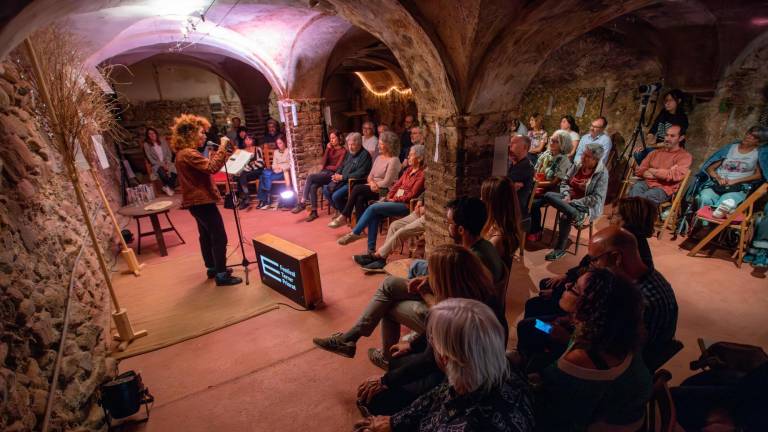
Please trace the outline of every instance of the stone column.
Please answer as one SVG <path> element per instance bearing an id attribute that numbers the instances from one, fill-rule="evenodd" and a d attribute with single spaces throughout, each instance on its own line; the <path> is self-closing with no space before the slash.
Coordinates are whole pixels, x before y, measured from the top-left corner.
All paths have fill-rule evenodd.
<path id="1" fill-rule="evenodd" d="M 301 191 L 307 176 L 317 170 L 323 154 L 322 139 L 322 99 L 281 100 L 286 121 L 285 128 L 293 149 L 294 165 L 298 186 L 297 190 Z M 293 124 L 292 103 L 296 103 L 297 126 Z"/>
<path id="2" fill-rule="evenodd" d="M 494 142 L 497 137 L 507 133 L 507 113 L 493 113 L 484 115 L 470 115 L 441 118 L 428 115 L 423 115 L 421 120 L 425 133 L 425 143 L 427 150 L 427 167 L 425 204 L 427 209 L 426 222 L 426 234 L 427 250 L 438 245 L 451 242 L 448 236 L 445 207 L 448 202 L 461 196 L 472 196 L 479 197 L 480 186 L 485 179 L 491 176 L 493 164 Z M 435 162 L 435 148 L 438 125 L 440 135 L 438 157 Z"/>

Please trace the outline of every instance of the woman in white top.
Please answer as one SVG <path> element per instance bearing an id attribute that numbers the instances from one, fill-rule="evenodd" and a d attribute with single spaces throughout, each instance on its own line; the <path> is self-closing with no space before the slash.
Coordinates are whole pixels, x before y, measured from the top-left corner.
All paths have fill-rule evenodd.
<path id="1" fill-rule="evenodd" d="M 543 117 L 538 113 L 534 113 L 529 119 L 529 123 L 531 128 L 528 133 L 528 137 L 530 138 L 531 142 L 529 153 L 532 159 L 531 161 L 535 163 L 535 162 L 539 155 L 547 149 L 548 139 L 548 134 L 543 128 Z"/>
<path id="2" fill-rule="evenodd" d="M 269 207 L 271 203 L 271 194 L 272 182 L 276 180 L 285 180 L 287 187 L 290 183 L 290 170 L 291 166 L 290 153 L 287 147 L 284 135 L 279 135 L 275 141 L 277 148 L 272 152 L 271 159 L 271 167 L 263 172 L 259 179 L 259 192 L 258 197 L 260 201 L 258 209 L 265 209 Z"/>
<path id="3" fill-rule="evenodd" d="M 245 166 L 239 176 L 237 176 L 238 186 L 238 191 L 242 197 L 240 203 L 240 209 L 244 209 L 250 207 L 250 194 L 248 188 L 249 182 L 258 179 L 261 175 L 265 166 L 262 149 L 254 144 L 253 136 L 246 135 L 244 142 L 244 149 L 239 151 L 245 151 L 251 154 L 250 160 Z"/>
<path id="4" fill-rule="evenodd" d="M 373 123 L 369 121 L 363 122 L 362 130 L 362 134 L 363 146 L 369 153 L 374 160 L 377 155 L 378 143 L 378 139 L 373 132 L 375 131 Z"/>
<path id="5" fill-rule="evenodd" d="M 147 126 L 145 134 L 144 148 L 145 154 L 151 166 L 150 179 L 155 180 L 159 178 L 163 185 L 161 189 L 169 196 L 173 196 L 177 181 L 177 176 L 175 164 L 173 162 L 173 154 L 165 141 L 160 139 L 159 135 L 156 129 Z"/>
<path id="6" fill-rule="evenodd" d="M 573 116 L 569 114 L 562 116 L 560 123 L 560 130 L 567 132 L 570 136 L 573 144 L 571 151 L 568 153 L 568 157 L 572 160 L 579 142 L 580 140 L 580 131 L 578 126 Z"/>
<path id="7" fill-rule="evenodd" d="M 378 199 L 386 196 L 389 187 L 397 180 L 401 165 L 399 158 L 399 138 L 394 132 L 386 131 L 381 134 L 378 144 L 378 153 L 367 179 L 367 183 L 354 185 L 346 204 L 340 215 L 331 221 L 328 226 L 332 228 L 337 228 L 347 223 L 354 209 L 359 218 L 365 210 L 369 201 Z"/>

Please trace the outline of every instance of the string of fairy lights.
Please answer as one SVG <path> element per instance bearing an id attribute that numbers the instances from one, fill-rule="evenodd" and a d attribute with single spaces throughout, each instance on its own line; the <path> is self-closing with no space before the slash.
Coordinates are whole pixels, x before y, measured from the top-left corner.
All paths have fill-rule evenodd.
<path id="1" fill-rule="evenodd" d="M 410 88 L 401 88 L 394 85 L 388 89 L 384 91 L 377 91 L 371 83 L 365 77 L 361 72 L 354 72 L 361 81 L 365 87 L 367 91 L 376 96 L 381 98 L 390 96 L 394 93 L 400 96 L 409 96 L 413 93 Z"/>

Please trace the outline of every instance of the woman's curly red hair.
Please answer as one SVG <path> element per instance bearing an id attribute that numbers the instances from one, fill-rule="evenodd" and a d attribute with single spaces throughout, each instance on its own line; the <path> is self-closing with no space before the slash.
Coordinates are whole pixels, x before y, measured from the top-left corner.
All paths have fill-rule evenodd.
<path id="1" fill-rule="evenodd" d="M 210 126 L 209 120 L 199 116 L 191 114 L 183 114 L 174 119 L 174 123 L 171 129 L 172 134 L 171 141 L 171 145 L 174 151 L 179 151 L 186 148 L 195 148 L 199 146 L 199 134 L 200 128 L 207 131 Z"/>

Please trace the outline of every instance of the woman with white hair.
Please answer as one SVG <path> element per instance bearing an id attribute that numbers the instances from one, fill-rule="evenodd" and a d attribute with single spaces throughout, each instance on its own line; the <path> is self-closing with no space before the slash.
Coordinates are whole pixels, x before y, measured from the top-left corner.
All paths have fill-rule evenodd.
<path id="1" fill-rule="evenodd" d="M 560 182 L 559 192 L 547 192 L 541 199 L 534 202 L 535 214 L 544 205 L 550 205 L 560 212 L 559 228 L 557 242 L 554 249 L 544 257 L 548 261 L 555 261 L 565 255 L 565 250 L 571 226 L 581 226 L 589 220 L 594 221 L 602 214 L 608 186 L 609 174 L 601 160 L 605 151 L 601 145 L 594 143 L 588 145 L 582 156 L 581 160 L 568 171 L 567 177 Z M 540 219 L 533 217 L 532 223 L 530 240 L 537 241 L 541 239 L 542 227 Z"/>
<path id="2" fill-rule="evenodd" d="M 427 333 L 433 347 L 436 362 L 447 377 L 446 381 L 418 399 L 405 409 L 391 416 L 373 416 L 359 421 L 355 426 L 355 432 L 411 431 L 426 432 L 451 430 L 458 432 L 481 431 L 517 432 L 533 430 L 533 409 L 527 383 L 511 370 L 505 354 L 505 340 L 503 328 L 491 309 L 480 301 L 456 298 L 442 301 L 430 310 Z"/>
<path id="3" fill-rule="evenodd" d="M 357 240 L 363 238 L 362 231 L 367 228 L 368 236 L 368 243 L 367 250 L 370 255 L 376 251 L 376 239 L 378 235 L 378 224 L 381 219 L 392 216 L 407 216 L 410 211 L 410 201 L 418 197 L 424 190 L 425 178 L 424 174 L 425 162 L 425 147 L 421 145 L 413 145 L 410 150 L 408 158 L 409 166 L 396 182 L 390 187 L 386 197 L 382 200 L 368 207 L 360 218 L 352 231 L 338 239 L 339 245 L 345 245 Z"/>
<path id="4" fill-rule="evenodd" d="M 372 158 L 375 159 L 378 154 L 378 139 L 375 133 L 374 123 L 367 121 L 362 124 L 362 144 L 364 149 L 368 151 Z"/>

